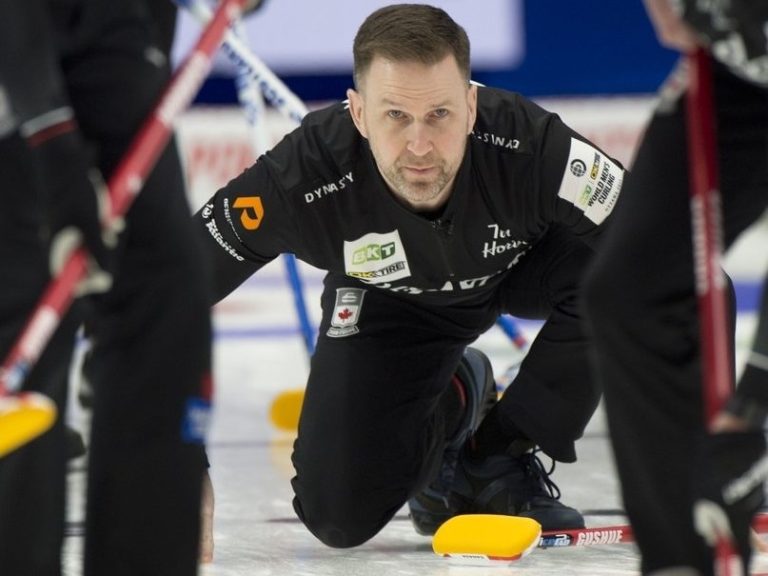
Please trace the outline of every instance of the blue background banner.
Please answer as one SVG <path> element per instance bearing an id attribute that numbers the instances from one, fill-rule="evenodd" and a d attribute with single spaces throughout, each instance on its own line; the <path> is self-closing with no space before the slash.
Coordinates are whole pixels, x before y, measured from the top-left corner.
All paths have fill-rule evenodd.
<path id="1" fill-rule="evenodd" d="M 640 0 L 579 0 L 502 0 L 503 4 L 496 0 L 434 0 L 450 13 L 467 29 L 473 44 L 473 78 L 480 82 L 517 91 L 532 97 L 653 93 L 676 61 L 677 54 L 659 46 Z M 308 0 L 267 0 L 264 10 L 246 18 L 250 46 L 299 97 L 308 102 L 340 99 L 351 85 L 351 40 L 363 16 L 386 2 L 367 0 L 358 2 L 343 19 L 337 10 L 327 9 L 321 26 L 309 10 L 318 6 Z M 196 98 L 199 103 L 235 103 L 236 99 L 231 73 L 222 62 Z M 199 31 L 197 24 L 183 17 L 180 23 L 176 53 L 177 59 Z M 311 54 L 313 50 L 326 59 L 299 65 L 301 51 Z M 289 40 L 282 45 L 265 37 L 264 29 L 273 29 Z M 312 24 L 301 23 L 302 5 L 307 9 L 306 18 L 314 18 L 317 31 L 300 33 Z M 327 62 L 338 51 L 338 59 Z M 335 41 L 333 50 L 327 45 Z"/>

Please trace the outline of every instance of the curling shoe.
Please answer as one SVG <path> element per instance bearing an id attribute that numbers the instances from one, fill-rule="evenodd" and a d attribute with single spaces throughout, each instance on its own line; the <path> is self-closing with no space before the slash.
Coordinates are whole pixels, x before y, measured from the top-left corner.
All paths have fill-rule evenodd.
<path id="1" fill-rule="evenodd" d="M 464 414 L 455 434 L 448 442 L 437 478 L 421 493 L 409 500 L 410 516 L 417 532 L 424 535 L 432 535 L 442 523 L 458 513 L 449 503 L 448 499 L 462 448 L 470 436 L 476 431 L 484 417 L 496 402 L 497 396 L 496 387 L 490 362 L 484 354 L 476 349 L 467 347 L 457 369 L 455 375 L 464 387 L 466 402 Z"/>

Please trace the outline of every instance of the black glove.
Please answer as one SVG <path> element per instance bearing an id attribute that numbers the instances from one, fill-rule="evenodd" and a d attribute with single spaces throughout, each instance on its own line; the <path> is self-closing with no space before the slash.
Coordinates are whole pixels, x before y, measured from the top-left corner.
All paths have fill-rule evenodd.
<path id="1" fill-rule="evenodd" d="M 107 190 L 96 169 L 89 164 L 83 143 L 79 133 L 71 120 L 66 120 L 57 124 L 49 125 L 37 132 L 22 129 L 39 170 L 40 185 L 46 196 L 45 209 L 46 233 L 51 246 L 51 272 L 56 273 L 80 242 L 84 243 L 92 259 L 89 268 L 88 286 L 81 287 L 77 292 L 107 290 L 111 282 L 111 249 L 116 243 L 117 225 L 104 226 L 102 215 L 106 215 L 108 197 Z M 35 123 L 27 123 L 25 127 Z"/>
<path id="2" fill-rule="evenodd" d="M 697 482 L 697 498 L 694 505 L 694 522 L 697 532 L 712 546 L 722 537 L 730 538 L 741 557 L 746 574 L 751 556 L 751 521 L 764 502 L 763 486 L 768 470 L 768 460 L 765 436 L 761 428 L 755 431 L 710 434 L 705 437 L 700 454 Z"/>

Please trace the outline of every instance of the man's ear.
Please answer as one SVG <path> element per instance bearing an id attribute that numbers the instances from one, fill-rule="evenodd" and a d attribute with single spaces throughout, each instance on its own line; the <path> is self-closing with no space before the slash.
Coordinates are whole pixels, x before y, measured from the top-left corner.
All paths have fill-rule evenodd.
<path id="1" fill-rule="evenodd" d="M 477 97 L 478 89 L 476 84 L 470 84 L 468 91 L 468 122 L 467 133 L 469 134 L 473 131 L 476 119 L 477 111 Z"/>
<path id="2" fill-rule="evenodd" d="M 363 117 L 363 99 L 360 93 L 352 89 L 347 89 L 347 97 L 349 101 L 349 110 L 354 123 L 358 130 L 364 138 L 368 138 L 365 123 Z"/>

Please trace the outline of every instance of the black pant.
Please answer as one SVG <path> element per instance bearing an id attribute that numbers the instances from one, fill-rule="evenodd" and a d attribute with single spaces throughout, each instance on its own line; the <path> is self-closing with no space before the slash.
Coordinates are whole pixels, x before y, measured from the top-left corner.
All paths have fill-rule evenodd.
<path id="1" fill-rule="evenodd" d="M 626 508 L 636 533 L 644 572 L 675 566 L 691 566 L 708 575 L 712 570 L 710 554 L 692 527 L 692 486 L 695 480 L 694 454 L 704 426 L 697 305 L 694 288 L 684 101 L 680 100 L 672 110 L 659 109 L 650 122 L 617 206 L 604 249 L 599 252 L 585 285 L 588 313 L 594 330 L 597 364 L 603 381 L 608 420 Z M 766 93 L 737 79 L 720 67 L 714 68 L 720 173 L 726 246 L 762 214 L 768 202 L 768 99 Z"/>
<path id="2" fill-rule="evenodd" d="M 88 479 L 85 575 L 197 574 L 201 477 L 204 467 L 201 447 L 181 435 L 187 399 L 200 396 L 203 382 L 210 377 L 210 323 L 207 278 L 191 221 L 176 147 L 170 143 L 129 212 L 118 250 L 114 287 L 109 294 L 92 299 L 94 314 L 87 322 L 94 343 L 92 371 L 94 400 Z M 57 4 L 56 21 L 62 69 L 78 122 L 105 177 L 109 176 L 169 78 L 169 68 L 152 62 L 146 50 L 150 43 L 151 25 L 139 2 L 90 0 Z M 60 574 L 59 558 L 64 506 L 64 447 L 61 423 L 51 432 L 0 463 L 0 572 L 16 575 Z M 38 240 L 33 176 L 23 173 L 2 188 L 3 211 L 16 226 L 1 226 L 4 278 L 0 285 L 1 351 L 5 353 L 47 279 L 47 247 Z M 63 412 L 68 364 L 76 320 L 64 326 L 69 332 L 49 348 L 36 373 L 24 385 L 53 394 Z M 23 167 L 23 152 L 19 149 L 17 167 Z M 15 159 L 2 155 L 3 166 Z"/>
<path id="3" fill-rule="evenodd" d="M 64 440 L 63 418 L 59 418 L 52 430 L 22 449 L 0 458 L 0 563 L 3 573 L 25 574 L 60 574 L 60 550 L 63 538 L 66 450 Z M 22 138 L 16 134 L 0 140 L 0 163 L 3 179 L 0 195 L 5 209 L 0 211 L 0 260 L 3 269 L 0 285 L 0 354 L 5 359 L 48 279 L 48 247 L 43 239 L 41 204 L 46 195 L 39 187 L 31 152 Z M 78 315 L 74 311 L 65 317 L 45 350 L 24 383 L 24 389 L 42 391 L 56 402 L 60 414 L 64 412 L 73 338 L 78 325 Z"/>
<path id="4" fill-rule="evenodd" d="M 546 236 L 507 276 L 497 289 L 462 306 L 441 307 L 367 286 L 347 277 L 327 276 L 322 300 L 323 318 L 306 391 L 293 458 L 297 476 L 293 479 L 295 511 L 313 534 L 331 547 L 357 546 L 374 536 L 406 502 L 432 479 L 441 460 L 449 415 L 442 410 L 441 397 L 447 390 L 464 348 L 492 325 L 500 312 L 507 311 L 524 318 L 549 318 L 521 369 L 521 375 L 501 401 L 511 417 L 533 440 L 570 459 L 575 459 L 573 442 L 581 434 L 597 404 L 598 394 L 588 376 L 589 368 L 575 298 L 577 283 L 592 251 L 562 230 Z M 348 287 L 365 290 L 359 310 L 348 310 L 346 314 L 357 314 L 356 333 L 335 337 L 328 336 L 334 315 L 346 312 L 337 306 L 337 289 Z"/>

